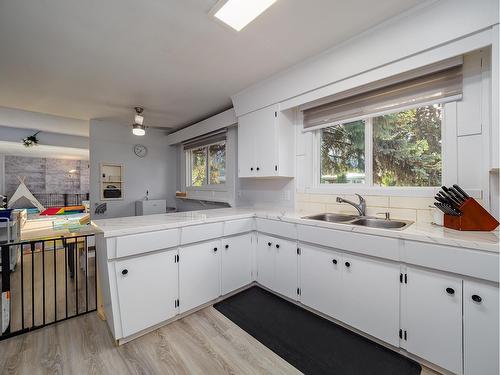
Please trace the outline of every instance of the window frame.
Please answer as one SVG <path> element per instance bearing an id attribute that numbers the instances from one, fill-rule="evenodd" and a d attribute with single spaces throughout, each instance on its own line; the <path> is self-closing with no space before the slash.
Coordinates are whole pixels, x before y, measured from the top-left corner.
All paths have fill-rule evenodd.
<path id="1" fill-rule="evenodd" d="M 441 135 L 441 148 L 442 162 L 441 185 L 436 187 L 421 186 L 379 186 L 373 184 L 373 118 L 379 116 L 394 112 L 386 112 L 370 114 L 361 118 L 347 119 L 341 122 L 346 123 L 358 120 L 365 121 L 365 183 L 330 183 L 332 184 L 321 183 L 321 128 L 312 131 L 312 183 L 305 188 L 305 192 L 312 193 L 326 193 L 351 194 L 355 191 L 362 194 L 406 196 L 407 195 L 427 197 L 434 196 L 441 186 L 446 184 L 450 181 L 456 180 L 456 174 L 445 172 L 449 169 L 452 171 L 457 169 L 456 146 L 457 125 L 456 121 L 457 101 L 443 103 L 436 102 L 424 103 L 407 108 L 402 108 L 397 111 L 398 112 L 433 104 L 442 104 Z M 335 122 L 328 126 L 338 125 Z"/>
<path id="2" fill-rule="evenodd" d="M 227 170 L 227 139 L 224 140 L 215 142 L 208 143 L 198 147 L 192 149 L 184 150 L 185 160 L 185 182 L 186 190 L 215 190 L 226 191 L 227 174 L 226 177 L 226 182 L 219 184 L 210 184 L 210 174 L 209 151 L 209 146 L 216 145 L 225 144 L 225 165 Z M 205 153 L 205 167 L 206 183 L 198 186 L 192 184 L 192 161 L 191 152 L 198 149 L 204 149 Z"/>

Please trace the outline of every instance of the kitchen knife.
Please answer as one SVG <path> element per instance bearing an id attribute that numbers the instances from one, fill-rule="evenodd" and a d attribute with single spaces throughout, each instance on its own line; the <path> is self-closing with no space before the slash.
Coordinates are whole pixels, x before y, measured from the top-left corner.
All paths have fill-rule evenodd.
<path id="1" fill-rule="evenodd" d="M 454 200 L 451 199 L 444 196 L 440 193 L 438 192 L 435 197 L 435 199 L 442 203 L 446 203 L 450 205 L 455 208 L 458 208 L 459 204 Z"/>
<path id="2" fill-rule="evenodd" d="M 461 187 L 456 184 L 454 184 L 453 187 L 456 191 L 464 197 L 464 199 L 469 199 L 470 197 Z"/>
<path id="3" fill-rule="evenodd" d="M 439 193 L 440 195 L 456 204 L 458 206 L 460 206 L 462 203 L 462 201 L 458 199 L 454 196 L 448 193 L 444 190 L 441 190 Z M 447 188 L 443 186 L 447 191 L 449 190 Z"/>
<path id="4" fill-rule="evenodd" d="M 441 194 L 457 202 L 458 206 L 462 204 L 464 200 L 461 196 L 457 196 L 449 189 L 445 186 L 442 186 L 441 189 Z"/>
<path id="5" fill-rule="evenodd" d="M 451 201 L 451 200 L 444 197 L 440 195 L 436 195 L 435 198 L 438 202 L 445 204 L 447 204 L 455 208 L 457 207 L 457 206 L 454 201 Z"/>
<path id="6" fill-rule="evenodd" d="M 443 203 L 435 203 L 433 204 L 446 214 L 453 216 L 461 216 L 462 212 L 452 207 L 447 204 Z"/>

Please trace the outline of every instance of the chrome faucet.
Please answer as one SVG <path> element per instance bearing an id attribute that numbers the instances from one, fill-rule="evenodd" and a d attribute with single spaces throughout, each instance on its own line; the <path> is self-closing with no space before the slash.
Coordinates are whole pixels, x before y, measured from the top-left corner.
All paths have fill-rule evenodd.
<path id="1" fill-rule="evenodd" d="M 336 202 L 339 203 L 346 203 L 351 205 L 356 208 L 359 213 L 360 216 L 366 216 L 366 202 L 364 198 L 360 195 L 359 194 L 355 194 L 359 199 L 359 204 L 357 204 L 351 201 L 343 199 L 344 198 L 338 197 L 336 198 Z"/>

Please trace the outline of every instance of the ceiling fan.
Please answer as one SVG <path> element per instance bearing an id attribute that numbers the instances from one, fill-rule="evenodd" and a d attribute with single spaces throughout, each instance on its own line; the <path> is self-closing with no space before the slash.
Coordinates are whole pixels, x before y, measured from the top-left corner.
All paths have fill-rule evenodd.
<path id="1" fill-rule="evenodd" d="M 144 118 L 142 114 L 144 110 L 142 107 L 136 106 L 134 108 L 136 112 L 134 119 L 134 123 L 132 125 L 132 133 L 137 136 L 144 136 L 145 134 L 145 125 L 143 124 Z"/>

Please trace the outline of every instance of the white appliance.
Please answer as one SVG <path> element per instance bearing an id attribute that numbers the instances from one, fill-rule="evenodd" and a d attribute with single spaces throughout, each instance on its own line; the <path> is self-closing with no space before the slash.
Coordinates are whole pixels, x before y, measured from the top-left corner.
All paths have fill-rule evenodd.
<path id="1" fill-rule="evenodd" d="M 157 199 L 153 200 L 141 200 L 135 202 L 135 208 L 136 216 L 141 216 L 146 215 L 166 213 L 166 200 L 162 199 Z"/>

